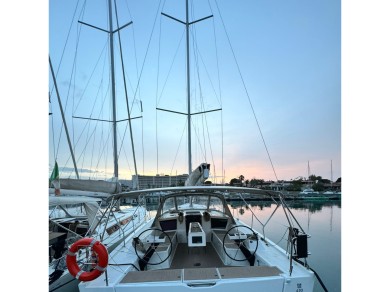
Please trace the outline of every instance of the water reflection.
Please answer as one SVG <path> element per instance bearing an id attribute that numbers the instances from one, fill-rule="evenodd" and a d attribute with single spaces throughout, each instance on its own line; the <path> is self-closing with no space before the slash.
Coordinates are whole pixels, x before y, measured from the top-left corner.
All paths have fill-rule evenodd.
<path id="1" fill-rule="evenodd" d="M 313 213 L 320 211 L 324 208 L 333 207 L 341 208 L 341 201 L 337 200 L 331 200 L 329 201 L 287 201 L 287 205 L 290 209 L 301 210 L 308 210 Z M 230 201 L 229 206 L 233 209 L 241 209 L 245 208 L 247 210 L 251 208 L 257 207 L 259 210 L 263 210 L 264 208 L 268 208 L 276 204 L 271 201 L 250 201 L 247 206 L 244 202 L 234 201 Z"/>
<path id="2" fill-rule="evenodd" d="M 329 291 L 337 292 L 341 291 L 341 201 L 288 201 L 287 204 L 298 221 L 307 234 L 311 236 L 308 243 L 310 255 L 308 259 L 309 265 L 319 274 Z M 231 211 L 234 216 L 261 232 L 275 243 L 285 249 L 287 247 L 286 232 L 288 224 L 282 207 L 272 202 L 264 201 L 250 201 L 249 204 L 251 210 L 248 209 L 244 203 L 236 202 L 230 202 Z M 314 291 L 317 292 L 323 291 L 319 284 L 316 282 Z"/>

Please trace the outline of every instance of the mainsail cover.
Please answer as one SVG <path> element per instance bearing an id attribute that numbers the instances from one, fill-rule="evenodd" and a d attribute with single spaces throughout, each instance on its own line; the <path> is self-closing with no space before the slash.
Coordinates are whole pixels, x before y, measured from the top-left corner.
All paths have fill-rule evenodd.
<path id="1" fill-rule="evenodd" d="M 201 163 L 195 170 L 193 170 L 185 182 L 185 186 L 199 186 L 203 185 L 206 180 L 207 180 L 209 176 L 210 164 L 205 163 Z"/>

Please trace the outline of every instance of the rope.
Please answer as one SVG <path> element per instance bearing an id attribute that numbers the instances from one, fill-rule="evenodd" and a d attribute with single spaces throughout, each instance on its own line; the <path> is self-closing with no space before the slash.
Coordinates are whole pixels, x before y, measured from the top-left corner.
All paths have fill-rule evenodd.
<path id="1" fill-rule="evenodd" d="M 294 260 L 304 266 L 305 266 L 312 271 L 315 275 L 321 286 L 325 292 L 329 292 L 328 291 L 325 285 L 320 277 L 316 271 L 307 265 L 306 265 L 300 260 L 296 258 L 294 258 Z"/>

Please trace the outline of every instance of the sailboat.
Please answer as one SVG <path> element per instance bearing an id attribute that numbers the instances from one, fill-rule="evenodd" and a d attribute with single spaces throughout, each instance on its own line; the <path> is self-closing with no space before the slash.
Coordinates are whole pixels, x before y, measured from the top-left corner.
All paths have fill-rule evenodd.
<path id="1" fill-rule="evenodd" d="M 185 186 L 135 190 L 111 195 L 111 207 L 126 199 L 143 198 L 139 201 L 145 201 L 147 197 L 159 195 L 159 204 L 155 216 L 140 226 L 125 238 L 123 242 L 110 252 L 98 241 L 85 237 L 74 243 L 69 249 L 67 257 L 67 266 L 71 274 L 81 282 L 78 286 L 80 291 L 190 291 L 194 290 L 223 291 L 238 289 L 246 289 L 256 291 L 285 292 L 302 291 L 313 292 L 316 273 L 307 265 L 309 235 L 305 233 L 287 205 L 281 192 L 241 187 L 217 186 L 201 184 L 208 175 L 208 163 L 200 164 L 200 168 L 192 170 L 191 145 L 191 112 L 188 106 L 187 118 L 188 122 L 188 155 L 189 179 Z M 263 223 L 258 219 L 263 228 L 262 233 L 233 216 L 226 201 L 226 197 L 237 197 L 243 199 L 243 204 L 250 209 L 243 196 L 248 194 L 255 197 L 267 196 L 278 202 L 277 208 L 283 208 L 286 218 L 286 247 L 282 248 L 266 237 L 267 223 Z M 187 97 L 190 96 L 189 40 L 190 36 L 190 26 L 210 17 L 190 21 L 189 16 L 189 6 L 186 0 L 186 20 L 184 21 L 164 13 L 162 15 L 186 25 Z M 87 269 L 78 263 L 77 252 L 85 249 L 96 255 L 92 266 Z"/>
<path id="2" fill-rule="evenodd" d="M 335 193 L 333 189 L 333 174 L 332 159 L 331 162 L 331 186 L 330 190 L 324 191 L 323 194 L 326 195 L 334 195 Z"/>
<path id="3" fill-rule="evenodd" d="M 113 205 L 111 200 L 107 200 L 111 195 L 120 193 L 122 189 L 119 180 L 117 138 L 116 95 L 114 71 L 111 67 L 111 78 L 112 115 L 110 120 L 99 120 L 99 122 L 108 122 L 112 124 L 113 152 L 113 163 L 114 169 L 113 178 L 109 180 L 95 179 L 84 179 L 80 177 L 76 163 L 74 148 L 71 143 L 70 133 L 61 100 L 60 93 L 50 56 L 49 56 L 50 74 L 53 81 L 61 115 L 74 168 L 76 178 L 60 178 L 60 174 L 57 161 L 56 162 L 49 183 L 49 291 L 74 291 L 79 281 L 73 277 L 66 264 L 68 250 L 75 242 L 87 236 L 91 241 L 97 241 L 103 246 L 105 251 L 109 252 L 114 249 L 149 218 L 148 212 L 144 206 L 139 205 L 135 207 L 127 206 Z M 94 268 L 93 259 L 97 257 L 96 253 L 81 249 L 77 254 L 77 263 L 83 265 L 84 269 Z M 111 47 L 111 64 L 113 68 L 113 31 L 111 22 L 111 29 L 109 30 Z M 131 137 L 131 123 L 130 113 L 128 113 L 128 122 Z M 133 156 L 135 169 L 137 173 L 134 150 L 133 146 Z M 95 120 L 90 117 L 81 117 L 87 120 Z M 82 133 L 81 137 L 91 137 Z"/>
<path id="4" fill-rule="evenodd" d="M 331 185 L 330 189 L 323 192 L 323 195 L 334 195 L 338 196 L 341 195 L 341 191 L 337 191 L 333 189 L 333 174 L 332 159 L 331 162 Z"/>
<path id="5" fill-rule="evenodd" d="M 314 190 L 311 183 L 307 184 L 309 185 L 304 186 L 306 187 L 298 194 L 301 195 L 307 196 L 318 195 L 319 193 L 319 192 Z M 310 179 L 310 169 L 309 160 L 308 163 L 308 182 Z"/>
<path id="6" fill-rule="evenodd" d="M 49 291 L 74 291 L 77 287 L 78 282 L 69 272 L 66 265 L 67 250 L 73 243 L 85 236 L 101 241 L 107 248 L 108 251 L 112 250 L 123 240 L 125 236 L 134 231 L 137 226 L 143 223 L 147 215 L 145 208 L 130 208 L 119 210 L 113 210 L 108 214 L 109 208 L 104 208 L 104 199 L 77 195 L 75 196 L 49 196 Z M 88 252 L 81 251 L 78 256 L 79 262 L 87 265 L 91 256 Z"/>

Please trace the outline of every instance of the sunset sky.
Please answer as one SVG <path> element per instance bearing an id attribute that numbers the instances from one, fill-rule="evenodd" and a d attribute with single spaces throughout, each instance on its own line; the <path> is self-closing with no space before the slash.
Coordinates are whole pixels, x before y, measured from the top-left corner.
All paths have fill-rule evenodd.
<path id="1" fill-rule="evenodd" d="M 340 1 L 242 1 L 238 7 L 236 1 L 195 1 L 193 7 L 190 0 L 190 22 L 211 15 L 215 16 L 191 26 L 191 37 L 196 37 L 196 44 L 190 39 L 191 77 L 191 113 L 222 108 L 222 112 L 213 112 L 206 115 L 194 115 L 192 121 L 192 169 L 204 161 L 211 163 L 211 174 L 219 183 L 224 173 L 226 181 L 243 174 L 247 180 L 253 178 L 290 180 L 299 177 L 307 177 L 310 163 L 310 173 L 330 179 L 332 162 L 333 180 L 341 177 L 341 26 Z M 131 116 L 140 116 L 140 100 L 143 106 L 142 119 L 132 120 L 138 174 L 180 174 L 188 172 L 187 151 L 187 121 L 185 116 L 159 111 L 155 107 L 186 113 L 185 25 L 156 13 L 161 11 L 185 22 L 185 1 L 118 1 L 119 27 L 133 20 L 131 25 L 121 31 L 122 47 L 126 69 L 129 103 L 135 100 Z M 86 120 L 72 119 L 72 116 L 97 118 L 97 107 L 91 111 L 96 95 L 110 108 L 110 95 L 108 79 L 109 73 L 107 34 L 87 26 L 71 25 L 77 1 L 50 1 L 49 18 L 49 49 L 63 104 L 67 104 L 67 122 L 75 145 L 78 168 L 85 170 L 84 174 L 108 173 L 99 177 L 107 179 L 112 176 L 112 150 L 105 150 L 94 157 L 101 157 L 102 163 L 91 162 L 90 152 L 100 153 L 90 137 L 88 151 L 81 141 L 93 127 L 103 127 L 102 122 L 87 125 Z M 52 79 L 49 74 L 51 99 L 50 110 L 53 114 L 50 118 L 50 169 L 58 161 L 62 175 L 66 176 L 65 170 L 73 167 L 64 132 L 60 130 L 61 117 Z M 119 177 L 129 179 L 135 173 L 127 124 L 123 122 L 118 125 L 118 145 L 123 140 L 119 156 Z M 84 14 L 80 14 L 81 1 L 74 18 L 107 30 L 106 1 L 87 1 Z M 125 119 L 127 115 L 120 59 L 116 54 L 117 120 Z M 76 31 L 81 28 L 75 74 L 71 77 L 75 49 Z M 116 42 L 114 51 L 119 52 L 119 46 Z M 137 93 L 138 76 L 142 70 Z M 110 113 L 106 113 L 106 119 L 111 119 Z"/>

